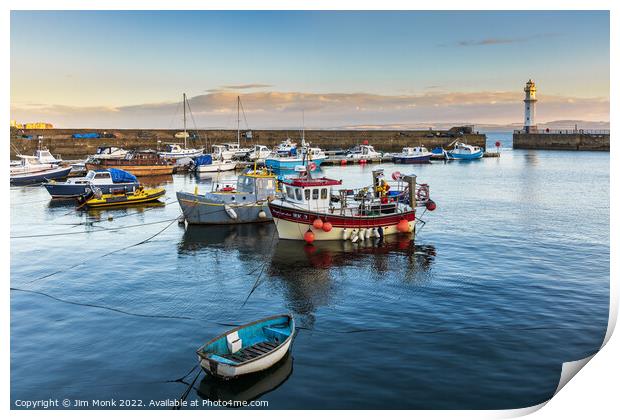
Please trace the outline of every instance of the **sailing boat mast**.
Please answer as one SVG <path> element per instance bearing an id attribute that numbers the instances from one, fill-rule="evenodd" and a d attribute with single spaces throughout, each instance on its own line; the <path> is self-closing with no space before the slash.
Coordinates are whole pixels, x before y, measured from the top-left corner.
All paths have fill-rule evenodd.
<path id="1" fill-rule="evenodd" d="M 237 141 L 238 149 L 240 146 L 240 96 L 238 96 L 237 99 Z"/>
<path id="2" fill-rule="evenodd" d="M 187 149 L 187 137 L 188 137 L 186 129 L 186 101 L 187 103 L 186 95 L 187 94 L 183 93 L 183 128 L 184 144 L 184 148 Z"/>

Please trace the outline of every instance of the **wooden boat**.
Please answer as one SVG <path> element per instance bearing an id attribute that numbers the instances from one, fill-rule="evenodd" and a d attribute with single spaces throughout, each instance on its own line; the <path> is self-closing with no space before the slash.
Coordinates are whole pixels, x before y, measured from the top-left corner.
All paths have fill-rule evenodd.
<path id="1" fill-rule="evenodd" d="M 136 176 L 169 175 L 173 173 L 174 165 L 172 161 L 161 158 L 156 153 L 147 151 L 148 152 L 129 152 L 125 158 L 116 159 L 112 158 L 104 159 L 89 159 L 86 163 L 86 170 L 98 170 L 112 168 L 118 168 L 131 173 Z"/>
<path id="2" fill-rule="evenodd" d="M 225 333 L 213 339 L 197 350 L 198 359 L 203 370 L 207 373 L 220 378 L 228 379 L 265 370 L 276 364 L 288 353 L 295 334 L 295 322 L 290 314 L 272 316 L 240 326 Z"/>
<path id="3" fill-rule="evenodd" d="M 134 204 L 141 204 L 156 201 L 165 194 L 165 189 L 162 188 L 148 189 L 141 186 L 130 192 L 126 192 L 122 190 L 108 194 L 103 194 L 97 188 L 93 188 L 88 194 L 78 197 L 79 208 L 85 207 L 94 208 L 120 206 Z"/>

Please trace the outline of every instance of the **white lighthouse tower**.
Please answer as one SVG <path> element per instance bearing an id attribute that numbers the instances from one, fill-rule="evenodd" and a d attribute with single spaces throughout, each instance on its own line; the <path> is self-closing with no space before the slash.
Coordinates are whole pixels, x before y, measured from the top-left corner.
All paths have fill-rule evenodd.
<path id="1" fill-rule="evenodd" d="M 527 133 L 533 133 L 537 132 L 537 127 L 535 122 L 536 110 L 536 85 L 530 78 L 524 87 L 525 97 L 524 101 L 525 105 L 524 130 Z"/>

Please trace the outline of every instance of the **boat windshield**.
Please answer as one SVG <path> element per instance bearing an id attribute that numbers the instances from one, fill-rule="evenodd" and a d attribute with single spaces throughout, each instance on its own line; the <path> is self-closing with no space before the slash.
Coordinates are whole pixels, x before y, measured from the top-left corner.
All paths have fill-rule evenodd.
<path id="1" fill-rule="evenodd" d="M 85 178 L 90 179 L 94 179 L 96 173 L 95 172 L 95 171 L 90 170 L 92 171 L 89 171 L 85 177 Z"/>

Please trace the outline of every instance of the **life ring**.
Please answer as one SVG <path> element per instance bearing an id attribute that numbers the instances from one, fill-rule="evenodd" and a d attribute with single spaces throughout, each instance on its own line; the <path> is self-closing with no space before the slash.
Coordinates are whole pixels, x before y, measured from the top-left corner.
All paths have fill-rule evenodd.
<path id="1" fill-rule="evenodd" d="M 430 193 L 429 190 L 428 184 L 421 184 L 416 192 L 416 200 L 421 201 L 427 201 L 429 198 Z"/>

